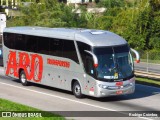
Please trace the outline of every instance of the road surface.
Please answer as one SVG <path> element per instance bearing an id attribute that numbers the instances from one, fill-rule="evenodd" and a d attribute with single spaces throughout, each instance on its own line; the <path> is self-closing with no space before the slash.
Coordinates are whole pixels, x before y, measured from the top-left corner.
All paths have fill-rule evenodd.
<path id="1" fill-rule="evenodd" d="M 0 98 L 2 98 L 7 99 L 12 101 L 30 106 L 46 111 L 111 111 L 116 111 L 112 113 L 113 117 L 92 117 L 87 118 L 85 117 L 80 117 L 84 115 L 82 114 L 81 114 L 77 117 L 70 116 L 75 119 L 82 120 L 107 120 L 105 119 L 124 120 L 151 120 L 156 119 L 158 120 L 160 118 L 156 118 L 140 117 L 139 118 L 131 117 L 132 118 L 126 117 L 121 118 L 119 117 L 114 117 L 114 116 L 120 112 L 122 112 L 122 114 L 126 114 L 126 113 L 122 111 L 160 111 L 160 106 L 159 102 L 160 98 L 160 88 L 152 87 L 136 84 L 136 90 L 134 94 L 121 96 L 111 97 L 100 99 L 90 97 L 86 97 L 82 99 L 78 99 L 73 96 L 71 92 L 68 92 L 61 90 L 53 88 L 35 84 L 26 87 L 21 85 L 18 80 L 12 79 L 14 78 L 5 77 L 3 74 L 3 69 L 0 69 Z"/>
<path id="2" fill-rule="evenodd" d="M 156 64 L 152 63 L 147 64 L 146 62 L 139 62 L 141 63 L 136 64 L 138 63 L 133 64 L 135 65 L 135 70 L 137 70 L 147 72 L 147 66 L 148 68 L 148 72 L 160 74 L 160 64 Z"/>

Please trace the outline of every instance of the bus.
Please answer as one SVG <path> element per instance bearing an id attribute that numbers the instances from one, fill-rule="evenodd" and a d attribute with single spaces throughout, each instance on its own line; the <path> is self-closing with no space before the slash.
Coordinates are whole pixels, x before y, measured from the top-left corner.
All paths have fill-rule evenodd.
<path id="1" fill-rule="evenodd" d="M 5 72 L 5 75 L 18 79 L 19 79 L 22 85 L 26 86 L 31 82 L 53 87 L 65 90 L 72 91 L 76 98 L 81 98 L 85 95 L 96 97 L 103 97 L 119 95 L 130 94 L 135 91 L 134 62 L 131 53 L 132 51 L 136 57 L 136 61 L 139 62 L 139 55 L 137 51 L 133 49 L 131 49 L 125 39 L 114 33 L 108 31 L 100 30 L 89 29 L 75 28 L 57 28 L 35 27 L 31 27 L 23 26 L 21 27 L 15 27 L 5 28 L 3 34 L 3 60 Z"/>
<path id="2" fill-rule="evenodd" d="M 1 35 L 2 34 L 4 29 L 6 26 L 6 14 L 2 12 L 0 12 L 0 37 Z M 0 45 L 1 43 L 1 37 L 0 39 Z"/>

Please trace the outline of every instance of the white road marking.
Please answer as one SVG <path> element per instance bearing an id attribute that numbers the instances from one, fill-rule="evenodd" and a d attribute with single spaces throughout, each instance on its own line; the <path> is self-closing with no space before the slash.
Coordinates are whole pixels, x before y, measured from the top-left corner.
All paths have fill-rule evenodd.
<path id="1" fill-rule="evenodd" d="M 0 71 L 3 71 L 4 73 L 4 69 L 0 69 Z"/>
<path id="2" fill-rule="evenodd" d="M 4 68 L 2 67 L 0 67 L 0 71 L 4 71 Z"/>
<path id="3" fill-rule="evenodd" d="M 0 69 L 0 75 L 4 75 L 5 74 L 3 69 Z"/>
<path id="4" fill-rule="evenodd" d="M 49 96 L 61 99 L 66 100 L 77 103 L 89 106 L 101 109 L 111 111 L 115 111 L 119 113 L 125 114 L 127 113 L 120 112 L 116 110 L 104 107 L 96 105 L 93 105 L 88 103 L 82 102 L 75 100 L 74 100 L 67 98 L 55 95 L 42 92 L 41 92 L 34 90 L 28 89 L 26 88 L 13 85 L 1 82 L 0 83 L 1 84 L 13 87 L 25 90 L 37 93 Z M 137 117 L 139 118 L 149 120 L 154 120 L 149 118 L 144 117 Z"/>

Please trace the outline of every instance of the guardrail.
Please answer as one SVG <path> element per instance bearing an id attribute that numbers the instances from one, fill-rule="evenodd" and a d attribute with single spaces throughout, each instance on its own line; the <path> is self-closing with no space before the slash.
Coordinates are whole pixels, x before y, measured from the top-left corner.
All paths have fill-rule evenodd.
<path id="1" fill-rule="evenodd" d="M 148 72 L 140 71 L 136 70 L 135 73 L 136 77 L 137 76 L 143 77 L 156 79 L 160 80 L 160 74 Z"/>

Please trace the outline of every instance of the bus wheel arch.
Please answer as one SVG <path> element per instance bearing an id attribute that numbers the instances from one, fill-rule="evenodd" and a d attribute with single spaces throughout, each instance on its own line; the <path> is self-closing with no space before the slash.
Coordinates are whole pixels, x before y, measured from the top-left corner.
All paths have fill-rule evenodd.
<path id="1" fill-rule="evenodd" d="M 19 72 L 19 79 L 21 83 L 23 86 L 27 86 L 29 84 L 27 80 L 26 75 L 23 69 L 20 69 Z"/>
<path id="2" fill-rule="evenodd" d="M 73 93 L 75 96 L 75 97 L 79 98 L 83 98 L 84 96 L 82 93 L 81 87 L 82 88 L 78 80 L 74 79 L 73 78 L 71 85 L 71 89 Z"/>
<path id="3" fill-rule="evenodd" d="M 18 71 L 18 75 L 20 79 L 20 74 L 23 70 L 24 71 L 21 67 Z"/>

